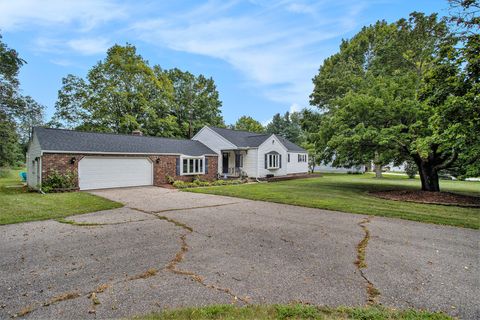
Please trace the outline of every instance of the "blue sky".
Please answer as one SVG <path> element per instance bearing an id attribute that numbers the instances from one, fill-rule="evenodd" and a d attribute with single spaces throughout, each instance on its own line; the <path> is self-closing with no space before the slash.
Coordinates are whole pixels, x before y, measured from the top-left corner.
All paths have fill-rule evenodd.
<path id="1" fill-rule="evenodd" d="M 83 77 L 94 64 L 105 57 L 106 50 L 112 45 L 130 43 L 137 47 L 137 51 L 153 65 L 159 63 L 165 70 L 173 67 L 214 78 L 223 103 L 222 112 L 227 124 L 235 122 L 241 115 L 249 115 L 266 124 L 275 113 L 308 107 L 308 97 L 313 88 L 311 80 L 325 58 L 337 52 L 341 39 L 351 37 L 364 26 L 382 19 L 392 22 L 414 11 L 447 15 L 448 4 L 446 0 L 388 0 L 282 1 L 255 0 L 247 1 L 165 1 L 143 0 L 131 1 L 97 0 L 68 1 L 56 0 L 0 0 L 0 27 L 5 43 L 18 51 L 28 64 L 23 67 L 20 74 L 23 94 L 29 95 L 47 107 L 47 118 L 52 115 L 62 77 L 70 73 Z"/>

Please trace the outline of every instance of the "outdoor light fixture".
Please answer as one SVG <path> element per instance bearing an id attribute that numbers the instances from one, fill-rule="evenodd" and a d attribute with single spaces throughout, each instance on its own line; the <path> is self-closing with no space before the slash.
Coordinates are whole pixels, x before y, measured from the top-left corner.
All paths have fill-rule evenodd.
<path id="1" fill-rule="evenodd" d="M 73 156 L 70 160 L 70 164 L 75 164 L 76 160 L 75 156 L 74 158 Z"/>
<path id="2" fill-rule="evenodd" d="M 156 162 L 157 164 L 160 163 L 160 157 L 157 157 Z"/>

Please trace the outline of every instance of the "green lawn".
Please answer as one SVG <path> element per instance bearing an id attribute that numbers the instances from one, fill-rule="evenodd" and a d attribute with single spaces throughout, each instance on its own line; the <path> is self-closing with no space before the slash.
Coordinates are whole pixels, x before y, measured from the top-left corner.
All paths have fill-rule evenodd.
<path id="1" fill-rule="evenodd" d="M 318 307 L 307 305 L 277 305 L 267 306 L 255 305 L 243 307 L 238 307 L 230 305 L 215 305 L 206 307 L 194 308 L 188 308 L 173 310 L 167 310 L 162 312 L 134 318 L 144 320 L 199 320 L 214 319 L 218 320 L 235 319 L 257 319 L 261 320 L 274 319 L 320 319 L 331 320 L 335 319 L 384 320 L 404 319 L 415 320 L 434 320 L 453 319 L 442 313 L 433 313 L 425 311 L 410 310 L 393 310 L 382 307 L 374 307 L 352 308 L 342 307 L 338 308 Z"/>
<path id="2" fill-rule="evenodd" d="M 358 175 L 336 174 L 324 174 L 319 177 L 271 183 L 259 183 L 229 186 L 221 186 L 189 189 L 185 191 L 222 195 L 296 205 L 355 213 L 398 218 L 424 222 L 457 226 L 478 229 L 480 225 L 480 208 L 464 208 L 452 206 L 434 205 L 385 200 L 368 195 L 367 191 L 380 190 L 405 189 L 420 189 L 420 183 L 419 179 L 409 179 L 402 175 L 385 175 L 385 179 L 376 179 L 370 174 Z M 452 181 L 441 180 L 441 190 L 480 196 L 480 182 Z"/>
<path id="3" fill-rule="evenodd" d="M 28 192 L 22 185 L 20 181 L 19 175 L 20 170 L 11 170 L 3 173 L 0 177 L 0 225 L 31 221 L 61 218 L 72 215 L 97 211 L 121 207 L 122 204 L 115 202 L 83 192 L 61 193 L 44 195 L 36 192 Z"/>

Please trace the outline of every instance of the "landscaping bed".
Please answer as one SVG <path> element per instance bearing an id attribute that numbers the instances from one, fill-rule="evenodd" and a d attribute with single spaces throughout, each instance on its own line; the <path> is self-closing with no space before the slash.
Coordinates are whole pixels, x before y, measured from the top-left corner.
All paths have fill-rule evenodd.
<path id="1" fill-rule="evenodd" d="M 430 204 L 449 205 L 453 206 L 472 207 L 480 208 L 480 197 L 459 194 L 448 192 L 433 192 L 414 190 L 389 190 L 385 191 L 380 191 L 368 192 L 373 196 L 389 200 L 403 201 Z"/>
<path id="2" fill-rule="evenodd" d="M 192 182 L 186 182 L 179 180 L 173 182 L 172 185 L 174 188 L 181 189 L 192 188 L 203 187 L 218 186 L 237 185 L 242 184 L 248 182 L 245 180 L 221 180 L 209 181 L 205 181 L 198 179 L 196 179 Z"/>

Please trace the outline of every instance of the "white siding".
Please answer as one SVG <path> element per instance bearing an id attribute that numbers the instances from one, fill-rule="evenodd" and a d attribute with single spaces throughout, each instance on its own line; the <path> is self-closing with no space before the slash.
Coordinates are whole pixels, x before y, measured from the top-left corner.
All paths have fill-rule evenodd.
<path id="1" fill-rule="evenodd" d="M 276 137 L 273 135 L 263 143 L 259 146 L 257 156 L 258 177 L 264 177 L 268 174 L 272 174 L 276 176 L 287 175 L 287 150 Z M 277 169 L 265 169 L 265 154 L 273 151 L 279 153 L 281 156 L 281 168 Z"/>
<path id="2" fill-rule="evenodd" d="M 218 173 L 221 173 L 222 167 L 222 163 L 221 150 L 231 149 L 235 149 L 237 147 L 231 143 L 227 140 L 222 137 L 208 127 L 203 127 L 191 140 L 196 140 L 202 143 L 218 154 Z"/>
<path id="3" fill-rule="evenodd" d="M 35 133 L 29 143 L 29 145 L 26 156 L 27 176 L 27 183 L 29 187 L 34 189 L 38 188 L 40 184 L 41 172 L 41 148 L 38 139 Z"/>
<path id="4" fill-rule="evenodd" d="M 258 153 L 257 149 L 249 149 L 246 155 L 244 155 L 243 169 L 241 170 L 245 171 L 249 178 L 250 177 L 256 177 L 257 175 L 258 154 Z"/>
<path id="5" fill-rule="evenodd" d="M 290 162 L 287 161 L 287 174 L 306 173 L 308 173 L 308 158 L 308 154 L 304 153 L 300 153 L 289 152 L 290 156 Z M 298 159 L 298 154 L 302 155 L 306 155 L 307 159 L 306 158 L 307 162 L 299 162 Z"/>

